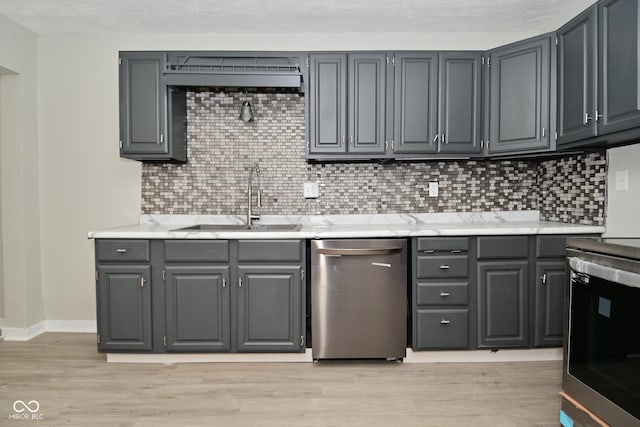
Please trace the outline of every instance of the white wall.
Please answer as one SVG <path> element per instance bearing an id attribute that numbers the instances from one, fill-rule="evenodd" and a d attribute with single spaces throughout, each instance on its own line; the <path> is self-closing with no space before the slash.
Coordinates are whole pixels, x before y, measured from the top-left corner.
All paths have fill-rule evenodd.
<path id="1" fill-rule="evenodd" d="M 631 146 L 621 147 L 608 150 L 607 202 L 606 215 L 606 237 L 640 237 L 640 143 Z M 628 170 L 628 190 L 616 190 L 616 172 Z"/>
<path id="2" fill-rule="evenodd" d="M 3 269 L 4 289 L 4 333 L 9 336 L 12 330 L 22 331 L 44 320 L 41 279 L 39 175 L 39 159 L 37 133 L 38 120 L 37 107 L 37 38 L 32 33 L 0 15 L 0 65 L 2 73 L 0 78 L 0 183 Z"/>
<path id="3" fill-rule="evenodd" d="M 118 158 L 118 78 L 117 59 L 119 50 L 322 50 L 466 49 L 483 50 L 526 37 L 530 34 L 497 33 L 493 34 L 454 33 L 449 34 L 337 34 L 332 36 L 312 34 L 217 34 L 203 35 L 175 34 L 99 36 L 95 35 L 43 37 L 39 39 L 39 126 L 42 238 L 42 271 L 45 312 L 47 320 L 95 320 L 95 291 L 93 245 L 86 237 L 88 231 L 136 223 L 140 210 L 140 163 Z"/>

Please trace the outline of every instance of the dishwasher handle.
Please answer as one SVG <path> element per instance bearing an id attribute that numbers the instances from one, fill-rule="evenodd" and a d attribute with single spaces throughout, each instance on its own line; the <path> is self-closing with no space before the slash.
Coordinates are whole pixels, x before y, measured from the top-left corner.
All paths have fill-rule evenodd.
<path id="1" fill-rule="evenodd" d="M 358 256 L 381 255 L 385 255 L 402 252 L 403 248 L 401 247 L 388 247 L 386 248 L 318 248 L 317 253 L 325 255 L 336 256 Z"/>

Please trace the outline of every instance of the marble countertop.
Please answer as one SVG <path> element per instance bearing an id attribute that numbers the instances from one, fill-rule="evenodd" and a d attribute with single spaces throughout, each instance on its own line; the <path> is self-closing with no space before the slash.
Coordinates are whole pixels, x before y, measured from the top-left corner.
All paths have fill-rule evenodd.
<path id="1" fill-rule="evenodd" d="M 313 215 L 307 216 L 263 215 L 257 224 L 302 224 L 299 231 L 257 231 L 253 230 L 229 231 L 185 231 L 180 228 L 198 224 L 244 224 L 244 217 L 235 215 L 141 215 L 138 224 L 89 232 L 87 236 L 91 239 L 112 238 L 129 239 L 310 239 L 433 236 L 490 235 L 570 234 L 604 234 L 605 227 L 599 226 L 571 224 L 540 220 L 538 211 L 496 211 L 492 212 L 396 214 L 362 215 Z"/>

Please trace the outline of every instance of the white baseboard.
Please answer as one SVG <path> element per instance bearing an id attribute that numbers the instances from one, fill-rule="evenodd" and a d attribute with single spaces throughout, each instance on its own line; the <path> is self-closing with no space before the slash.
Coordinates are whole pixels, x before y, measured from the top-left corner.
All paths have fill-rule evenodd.
<path id="1" fill-rule="evenodd" d="M 269 362 L 285 363 L 298 362 L 312 362 L 312 356 L 311 349 L 306 349 L 305 353 L 213 353 L 185 354 L 167 353 L 147 354 L 115 353 L 107 353 L 107 363 L 158 363 L 163 364 L 186 363 L 233 363 L 237 362 L 242 363 L 252 362 L 256 363 Z"/>
<path id="2" fill-rule="evenodd" d="M 555 361 L 562 360 L 563 356 L 563 348 L 526 349 L 503 349 L 493 352 L 489 349 L 485 350 L 436 351 L 412 351 L 409 347 L 403 363 L 441 363 L 496 362 L 517 362 L 540 361 Z"/>
<path id="3" fill-rule="evenodd" d="M 97 333 L 96 320 L 45 320 L 37 323 L 29 327 L 24 328 L 8 327 L 2 327 L 2 334 L 5 341 L 27 341 L 32 339 L 45 332 L 58 332 L 81 333 Z"/>

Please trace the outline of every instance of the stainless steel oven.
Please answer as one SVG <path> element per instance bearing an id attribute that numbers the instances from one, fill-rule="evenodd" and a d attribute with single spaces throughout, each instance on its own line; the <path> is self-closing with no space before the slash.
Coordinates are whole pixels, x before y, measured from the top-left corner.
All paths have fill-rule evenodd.
<path id="1" fill-rule="evenodd" d="M 568 284 L 566 291 L 566 306 L 564 356 L 562 387 L 568 396 L 604 422 L 612 426 L 640 427 L 640 239 L 621 239 L 575 238 L 568 241 L 567 258 Z M 561 417 L 572 417 L 564 412 L 565 405 Z"/>

